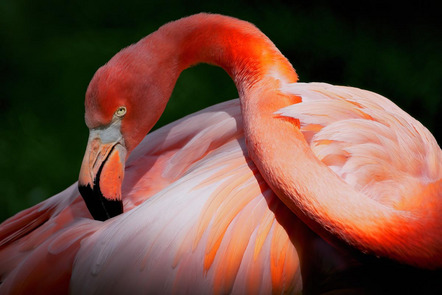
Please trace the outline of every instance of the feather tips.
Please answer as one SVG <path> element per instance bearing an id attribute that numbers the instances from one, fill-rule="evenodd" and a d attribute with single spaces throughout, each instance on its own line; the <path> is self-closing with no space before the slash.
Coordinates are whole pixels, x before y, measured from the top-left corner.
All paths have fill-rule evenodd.
<path id="1" fill-rule="evenodd" d="M 304 137 L 317 157 L 345 181 L 358 190 L 382 203 L 391 205 L 398 204 L 420 183 L 425 183 L 442 178 L 442 171 L 437 163 L 442 163 L 442 153 L 434 138 L 428 130 L 386 98 L 372 92 L 351 87 L 335 86 L 323 83 L 295 83 L 283 87 L 282 91 L 302 97 L 302 102 L 289 106 L 278 111 L 278 115 L 299 119 Z"/>

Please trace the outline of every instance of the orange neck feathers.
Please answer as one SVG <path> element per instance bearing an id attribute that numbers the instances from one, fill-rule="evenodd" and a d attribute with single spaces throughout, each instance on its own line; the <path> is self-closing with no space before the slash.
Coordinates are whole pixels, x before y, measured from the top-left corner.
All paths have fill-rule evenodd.
<path id="1" fill-rule="evenodd" d="M 177 66 L 178 72 L 198 63 L 207 63 L 222 67 L 231 77 L 240 91 L 253 85 L 258 81 L 262 80 L 266 75 L 273 74 L 277 75 L 286 82 L 291 83 L 296 82 L 298 78 L 294 69 L 287 59 L 283 56 L 273 43 L 260 31 L 250 23 L 222 15 L 199 14 L 169 23 L 163 26 L 156 32 L 146 38 L 161 39 L 172 45 L 174 49 L 173 55 L 177 58 Z M 150 45 L 149 40 L 144 40 Z"/>

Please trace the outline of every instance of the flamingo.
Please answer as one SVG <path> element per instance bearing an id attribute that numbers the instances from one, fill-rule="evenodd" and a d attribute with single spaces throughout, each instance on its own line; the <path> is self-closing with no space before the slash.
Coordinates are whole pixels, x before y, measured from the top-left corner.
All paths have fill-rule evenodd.
<path id="1" fill-rule="evenodd" d="M 323 83 L 301 83 L 290 63 L 267 37 L 250 23 L 226 16 L 211 14 L 198 14 L 165 24 L 160 29 L 121 51 L 95 73 L 86 92 L 85 121 L 90 130 L 88 142 L 78 181 L 64 191 L 10 218 L 0 225 L 0 294 L 55 293 L 91 294 L 150 293 L 316 293 L 349 289 L 374 288 L 369 278 L 375 271 L 383 274 L 375 278 L 383 284 L 390 278 L 382 278 L 391 270 L 412 279 L 418 274 L 439 277 L 442 264 L 442 224 L 441 220 L 442 152 L 435 139 L 427 129 L 385 97 L 366 90 Z M 220 66 L 231 76 L 238 90 L 239 98 L 210 107 L 149 133 L 163 112 L 178 77 L 184 69 L 201 62 Z"/>

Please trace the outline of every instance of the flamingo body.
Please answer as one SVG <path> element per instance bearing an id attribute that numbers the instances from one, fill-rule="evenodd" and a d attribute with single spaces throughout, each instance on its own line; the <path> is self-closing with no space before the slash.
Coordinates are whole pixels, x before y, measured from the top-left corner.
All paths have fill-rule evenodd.
<path id="1" fill-rule="evenodd" d="M 376 287 L 364 278 L 361 283 L 342 281 L 338 284 L 329 278 L 369 266 L 392 268 L 412 277 L 418 271 L 407 266 L 396 266 L 398 262 L 431 269 L 440 269 L 442 262 L 442 228 L 440 220 L 442 175 L 442 151 L 430 132 L 386 98 L 366 90 L 320 83 L 296 83 L 296 73 L 268 39 L 249 24 L 221 16 L 198 15 L 181 20 L 190 33 L 188 48 L 184 48 L 177 67 L 166 67 L 148 103 L 140 98 L 151 86 L 153 66 L 144 69 L 142 49 L 157 54 L 158 59 L 148 58 L 149 64 L 175 63 L 167 58 L 170 44 L 164 41 L 183 27 L 178 22 L 169 24 L 151 36 L 124 50 L 97 72 L 89 87 L 86 100 L 86 120 L 91 133 L 79 180 L 82 194 L 93 217 L 105 220 L 124 207 L 124 213 L 102 222 L 92 219 L 75 186 L 5 221 L 0 227 L 0 292 L 7 294 L 52 290 L 84 294 L 159 293 L 290 293 L 330 291 L 348 287 L 359 289 L 369 286 L 378 292 L 385 281 L 380 278 Z M 231 75 L 239 90 L 240 99 L 217 105 L 179 120 L 145 136 L 165 107 L 164 97 L 169 95 L 179 72 L 199 60 L 219 64 Z M 253 55 L 261 60 L 236 58 L 249 53 L 245 48 L 223 47 L 215 41 L 252 35 Z M 208 43 L 210 50 L 198 52 L 192 42 Z M 148 69 L 148 83 L 141 85 L 137 75 Z M 368 260 L 361 252 L 378 255 L 388 260 Z M 142 111 L 146 107 L 152 108 L 150 115 L 138 125 L 133 125 L 146 116 Z M 212 29 L 199 31 L 201 19 Z M 156 44 L 164 44 L 166 50 L 158 52 Z M 218 32 L 219 36 L 207 39 L 210 32 Z M 438 271 L 424 273 L 438 276 Z M 130 156 L 125 163 L 126 150 Z M 138 102 L 141 108 L 132 108 Z"/>
<path id="2" fill-rule="evenodd" d="M 235 100 L 213 107 L 164 127 L 147 136 L 144 142 L 134 152 L 128 162 L 124 189 L 126 214 L 103 223 L 90 218 L 75 186 L 12 218 L 2 225 L 3 238 L 1 252 L 2 293 L 25 293 L 32 290 L 47 290 L 56 285 L 61 285 L 60 291 L 86 294 L 98 292 L 117 294 L 124 292 L 199 292 L 270 293 L 273 289 L 299 292 L 302 288 L 298 254 L 288 234 L 300 242 L 304 239 L 319 239 L 284 206 L 260 177 L 246 153 L 244 142 L 239 102 Z M 55 260 L 59 267 L 60 279 L 52 275 Z M 276 216 L 292 227 L 289 234 Z M 112 277 L 126 283 L 109 284 Z M 35 228 L 23 229 L 26 224 L 34 224 Z M 130 231 L 119 231 L 118 228 L 130 228 Z"/>

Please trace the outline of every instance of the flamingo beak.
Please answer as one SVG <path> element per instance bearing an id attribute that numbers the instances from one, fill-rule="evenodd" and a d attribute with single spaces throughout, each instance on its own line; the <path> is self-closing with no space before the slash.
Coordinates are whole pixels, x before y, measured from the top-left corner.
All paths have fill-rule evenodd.
<path id="1" fill-rule="evenodd" d="M 99 129 L 91 130 L 84 158 L 81 166 L 78 185 L 81 194 L 93 218 L 97 220 L 103 221 L 123 213 L 123 207 L 121 195 L 121 189 L 124 173 L 125 163 L 127 152 L 124 142 L 118 127 L 118 132 L 119 136 L 115 136 L 115 131 L 112 125 L 105 129 Z"/>

